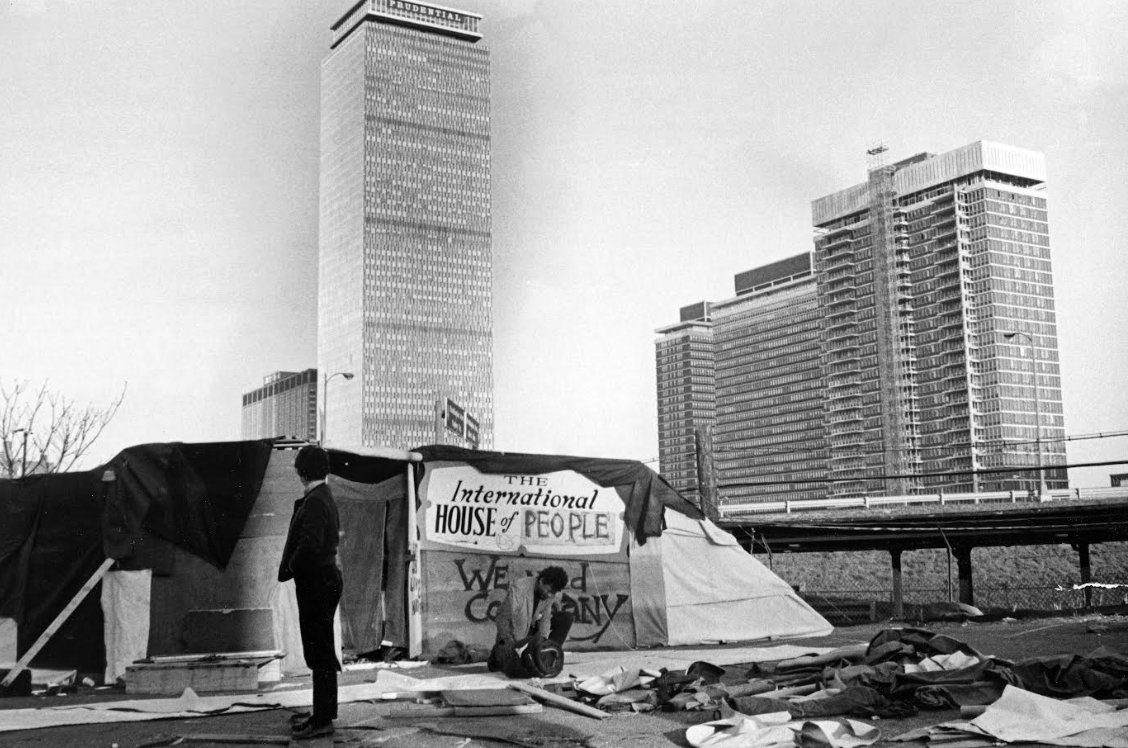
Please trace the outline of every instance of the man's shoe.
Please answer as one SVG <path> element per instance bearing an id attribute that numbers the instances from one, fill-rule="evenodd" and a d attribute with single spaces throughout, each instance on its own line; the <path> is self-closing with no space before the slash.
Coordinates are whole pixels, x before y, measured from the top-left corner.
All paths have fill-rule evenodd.
<path id="1" fill-rule="evenodd" d="M 299 713 L 294 713 L 290 715 L 289 721 L 291 728 L 295 730 L 309 722 L 312 716 L 311 712 L 301 712 Z"/>
<path id="2" fill-rule="evenodd" d="M 293 732 L 293 739 L 298 740 L 308 740 L 320 737 L 330 736 L 334 734 L 334 726 L 332 721 L 317 723 L 311 720 L 299 729 Z"/>

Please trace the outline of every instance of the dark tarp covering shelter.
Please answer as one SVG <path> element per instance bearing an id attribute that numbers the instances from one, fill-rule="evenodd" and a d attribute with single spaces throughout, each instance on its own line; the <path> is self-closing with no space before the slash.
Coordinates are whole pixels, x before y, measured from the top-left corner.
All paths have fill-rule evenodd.
<path id="1" fill-rule="evenodd" d="M 0 482 L 0 616 L 15 620 L 18 628 L 17 652 L 23 655 L 107 557 L 117 559 L 124 570 L 161 566 L 161 544 L 152 538 L 162 539 L 222 569 L 226 566 L 260 489 L 272 448 L 270 440 L 199 444 L 167 443 L 128 447 L 104 465 L 89 471 L 31 476 Z M 103 667 L 102 614 L 97 594 L 90 594 L 34 660 L 40 666 L 54 665 L 96 671 Z"/>
<path id="2" fill-rule="evenodd" d="M 87 472 L 29 477 L 21 480 L 0 481 L 0 617 L 13 619 L 17 625 L 17 654 L 23 655 L 105 559 L 100 528 L 104 491 L 100 471 Z M 89 595 L 36 658 L 37 664 L 75 667 L 87 671 L 98 671 L 102 665 L 102 612 L 97 596 Z"/>

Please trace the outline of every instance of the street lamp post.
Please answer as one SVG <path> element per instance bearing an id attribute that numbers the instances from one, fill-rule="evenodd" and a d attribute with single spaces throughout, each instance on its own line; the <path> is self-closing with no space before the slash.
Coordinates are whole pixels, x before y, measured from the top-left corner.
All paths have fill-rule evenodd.
<path id="1" fill-rule="evenodd" d="M 353 372 L 344 372 L 340 371 L 332 374 L 327 373 L 323 376 L 322 399 L 322 413 L 321 436 L 321 442 L 322 446 L 327 446 L 328 389 L 328 384 L 334 377 L 341 376 L 346 380 L 350 380 L 354 378 Z"/>
<path id="2" fill-rule="evenodd" d="M 1036 462 L 1038 477 L 1038 498 L 1039 502 L 1045 501 L 1046 489 L 1043 470 L 1042 453 L 1040 400 L 1037 363 L 1037 355 L 1034 341 L 1029 334 L 1019 331 L 1002 332 L 1004 339 L 1011 340 L 1020 337 L 1025 338 L 1029 345 L 1031 366 L 1033 377 L 1034 398 L 1036 425 L 1035 441 L 1036 449 Z"/>

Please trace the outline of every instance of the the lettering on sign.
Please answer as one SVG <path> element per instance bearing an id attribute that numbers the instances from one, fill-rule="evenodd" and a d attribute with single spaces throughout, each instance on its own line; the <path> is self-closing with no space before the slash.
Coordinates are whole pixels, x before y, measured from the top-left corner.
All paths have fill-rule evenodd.
<path id="1" fill-rule="evenodd" d="M 432 17 L 455 22 L 464 23 L 467 17 L 463 15 L 444 9 L 407 1 L 405 0 L 390 0 L 388 7 L 394 10 L 405 11 L 423 17 Z"/>
<path id="2" fill-rule="evenodd" d="M 613 516 L 608 512 L 597 513 L 589 512 L 556 512 L 545 510 L 525 510 L 522 535 L 528 541 L 543 544 L 604 544 L 611 540 L 609 528 Z"/>
<path id="3" fill-rule="evenodd" d="M 573 614 L 574 624 L 598 627 L 593 632 L 583 637 L 575 628 L 570 639 L 598 643 L 629 599 L 629 595 L 619 592 L 611 594 L 602 593 L 589 594 L 588 585 L 590 566 L 589 562 L 580 562 L 579 574 L 570 578 L 569 586 L 562 596 L 562 609 Z M 465 592 L 473 593 L 466 603 L 464 609 L 465 619 L 473 623 L 483 623 L 495 620 L 500 599 L 490 600 L 490 591 L 508 589 L 510 577 L 508 563 L 499 563 L 499 556 L 490 556 L 487 568 L 467 567 L 467 559 L 457 559 L 453 561 Z M 566 568 L 567 564 L 554 562 Z"/>
<path id="4" fill-rule="evenodd" d="M 475 488 L 463 488 L 463 481 L 459 480 L 449 500 L 450 504 L 473 504 L 515 506 L 524 506 L 575 509 L 591 509 L 595 504 L 600 490 L 594 488 L 590 496 L 558 494 L 546 489 L 544 479 L 536 476 L 505 476 L 506 483 L 520 487 L 536 485 L 538 490 L 487 490 L 483 484 Z M 543 481 L 534 484 L 529 481 Z"/>
<path id="5" fill-rule="evenodd" d="M 497 511 L 497 507 L 481 507 L 463 506 L 451 504 L 438 504 L 432 510 L 434 525 L 434 532 L 440 534 L 457 534 L 473 537 L 479 537 L 484 536 L 491 537 L 496 533 L 495 528 Z"/>
<path id="6" fill-rule="evenodd" d="M 527 552 L 576 557 L 588 557 L 592 554 L 612 554 L 620 551 L 623 533 L 622 502 L 616 492 L 602 487 L 574 471 L 560 471 L 538 475 L 502 474 L 483 474 L 467 466 L 439 468 L 429 477 L 426 490 L 425 537 L 430 542 L 475 547 L 482 553 L 515 551 L 524 546 Z"/>

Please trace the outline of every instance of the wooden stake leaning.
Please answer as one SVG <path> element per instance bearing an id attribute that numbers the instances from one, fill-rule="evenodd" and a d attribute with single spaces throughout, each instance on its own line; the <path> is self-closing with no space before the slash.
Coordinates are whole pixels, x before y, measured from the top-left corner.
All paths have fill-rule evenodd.
<path id="1" fill-rule="evenodd" d="M 65 622 L 114 563 L 116 559 L 106 558 L 90 578 L 35 642 L 12 668 L 0 683 L 0 687 L 8 687 L 25 668 L 31 660 L 42 648 Z"/>
<path id="2" fill-rule="evenodd" d="M 609 714 L 598 709 L 549 692 L 543 689 L 518 681 L 511 681 L 506 684 L 511 688 L 525 693 L 540 701 L 586 716 L 598 719 L 608 718 Z"/>

